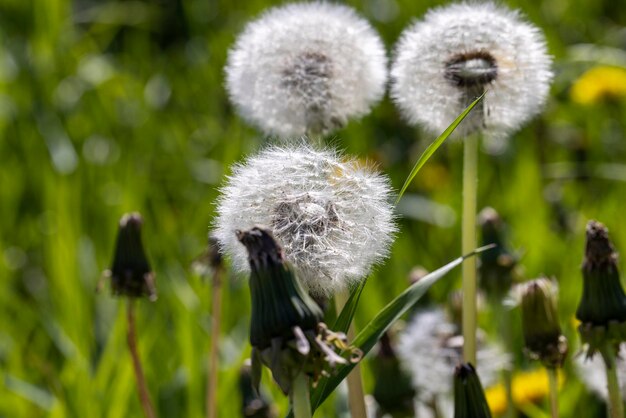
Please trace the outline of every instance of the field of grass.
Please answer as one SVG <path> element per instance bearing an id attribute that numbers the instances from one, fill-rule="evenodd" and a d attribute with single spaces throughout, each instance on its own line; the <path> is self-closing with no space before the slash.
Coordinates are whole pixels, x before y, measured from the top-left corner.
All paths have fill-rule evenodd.
<path id="1" fill-rule="evenodd" d="M 139 348 L 159 417 L 204 417 L 208 351 L 211 338 L 219 338 L 221 350 L 218 393 L 219 417 L 240 417 L 241 400 L 237 384 L 240 366 L 248 356 L 249 296 L 246 278 L 230 274 L 225 287 L 221 336 L 211 334 L 211 281 L 193 272 L 190 264 L 204 251 L 220 188 L 232 165 L 270 142 L 238 116 L 225 94 L 223 69 L 227 52 L 244 25 L 273 3 L 257 0 L 235 3 L 219 0 L 103 1 L 84 0 L 0 0 L 0 417 L 137 417 L 141 414 L 126 338 L 125 301 L 95 291 L 101 272 L 110 267 L 119 218 L 126 212 L 137 211 L 144 216 L 143 239 L 157 279 L 158 301 L 141 300 L 137 305 Z M 519 251 L 525 277 L 553 276 L 560 282 L 560 320 L 571 346 L 561 393 L 562 417 L 601 417 L 605 404 L 584 387 L 571 362 L 581 346 L 573 317 L 582 291 L 581 265 L 586 220 L 598 219 L 607 225 L 618 250 L 626 251 L 626 101 L 624 94 L 583 103 L 572 98 L 572 87 L 584 72 L 596 65 L 626 67 L 626 9 L 619 1 L 564 0 L 523 2 L 510 0 L 505 4 L 522 10 L 546 35 L 556 74 L 548 103 L 542 114 L 509 139 L 507 149 L 497 155 L 480 152 L 478 205 L 495 207 L 508 224 L 511 245 Z M 407 275 L 416 264 L 432 270 L 460 255 L 462 144 L 451 139 L 440 148 L 413 181 L 399 210 L 399 232 L 389 257 L 369 278 L 354 320 L 359 330 L 389 301 L 407 287 Z M 417 158 L 434 137 L 405 123 L 387 96 L 368 116 L 350 123 L 327 141 L 353 155 L 376 163 L 398 191 Z M 404 27 L 440 2 L 399 0 L 348 2 L 372 22 L 390 50 Z M 460 287 L 460 270 L 456 270 L 428 291 L 429 303 L 446 302 L 449 292 Z M 262 382 L 283 415 L 288 403 L 266 372 Z M 515 329 L 518 370 L 540 367 L 523 357 L 521 335 Z M 548 417 L 547 400 L 535 399 L 536 408 L 524 409 L 530 418 Z M 492 339 L 498 340 L 497 328 L 488 309 L 479 320 Z M 367 358 L 363 365 L 365 390 L 371 393 L 375 378 Z M 335 416 L 336 401 L 328 400 L 316 416 Z M 618 80 L 600 78 L 593 82 L 619 92 Z"/>

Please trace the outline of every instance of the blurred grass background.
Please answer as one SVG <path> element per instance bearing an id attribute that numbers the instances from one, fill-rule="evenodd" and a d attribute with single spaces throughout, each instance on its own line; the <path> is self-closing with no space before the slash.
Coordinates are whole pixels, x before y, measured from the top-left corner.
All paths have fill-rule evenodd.
<path id="1" fill-rule="evenodd" d="M 204 249 L 218 188 L 232 163 L 261 147 L 267 141 L 238 117 L 227 100 L 223 85 L 223 69 L 228 49 L 245 24 L 273 3 L 257 0 L 235 3 L 219 0 L 98 1 L 92 0 L 0 0 L 0 417 L 135 417 L 141 414 L 125 338 L 124 302 L 93 291 L 101 272 L 110 266 L 118 219 L 127 211 L 140 211 L 144 217 L 144 240 L 157 277 L 159 296 L 157 303 L 141 302 L 138 311 L 139 343 L 150 388 L 161 417 L 203 417 L 207 357 L 210 335 L 210 283 L 191 272 L 190 264 Z M 571 99 L 570 88 L 587 69 L 597 65 L 626 66 L 626 10 L 621 2 L 581 0 L 527 1 L 507 1 L 545 31 L 555 61 L 556 79 L 544 114 L 511 138 L 507 149 L 497 155 L 482 153 L 480 164 L 479 206 L 493 205 L 508 222 L 513 246 L 523 253 L 522 263 L 529 279 L 542 273 L 555 276 L 561 284 L 561 315 L 574 354 L 579 346 L 572 319 L 581 291 L 580 267 L 586 221 L 593 217 L 606 223 L 618 248 L 626 252 L 626 107 L 623 95 L 577 103 Z M 460 255 L 461 145 L 451 142 L 441 148 L 418 176 L 401 208 L 401 229 L 390 259 L 370 277 L 356 316 L 357 329 L 406 286 L 408 273 L 417 263 L 431 270 Z M 347 152 L 377 162 L 398 190 L 420 153 L 433 138 L 404 123 L 387 97 L 367 118 L 352 122 L 329 141 Z M 219 417 L 239 417 L 238 368 L 248 353 L 249 297 L 245 279 L 232 277 L 226 288 L 219 382 Z M 348 1 L 378 29 L 390 49 L 404 27 L 439 2 L 399 0 Z M 582 386 L 568 362 L 562 399 L 563 417 L 600 416 L 603 405 Z M 434 286 L 429 295 L 433 302 L 445 301 L 449 291 L 460 286 L 459 271 Z M 266 374 L 264 382 L 285 411 L 285 403 Z M 495 339 L 496 327 L 487 312 L 480 320 Z M 374 379 L 365 362 L 365 388 L 371 392 Z M 331 401 L 318 416 L 335 416 Z M 607 82 L 600 76 L 592 86 Z"/>

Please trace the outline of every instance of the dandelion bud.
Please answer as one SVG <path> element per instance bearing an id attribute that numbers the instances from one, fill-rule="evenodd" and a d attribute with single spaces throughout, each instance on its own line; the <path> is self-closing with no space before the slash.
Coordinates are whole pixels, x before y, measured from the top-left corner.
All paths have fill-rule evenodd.
<path id="1" fill-rule="evenodd" d="M 550 279 L 541 278 L 523 284 L 521 299 L 522 323 L 526 349 L 531 358 L 538 359 L 548 368 L 562 367 L 567 353 L 567 340 L 562 334 L 558 319 L 556 300 L 557 292 L 556 286 Z"/>
<path id="2" fill-rule="evenodd" d="M 242 415 L 246 418 L 274 418 L 276 415 L 271 405 L 266 398 L 256 391 L 253 384 L 253 378 L 249 359 L 240 369 L 239 387 L 242 398 Z"/>
<path id="3" fill-rule="evenodd" d="M 479 222 L 482 232 L 482 245 L 497 244 L 493 250 L 484 252 L 480 255 L 480 284 L 488 296 L 501 300 L 509 291 L 513 282 L 514 270 L 517 264 L 517 257 L 509 251 L 507 242 L 505 235 L 505 224 L 499 215 L 493 208 L 487 207 L 482 210 L 479 215 Z"/>
<path id="4" fill-rule="evenodd" d="M 281 247 L 276 243 L 270 231 L 259 227 L 254 227 L 248 231 L 237 231 L 237 238 L 247 248 L 251 270 L 250 281 L 250 290 L 252 303 L 250 341 L 253 348 L 253 371 L 260 361 L 272 370 L 273 377 L 285 394 L 290 393 L 294 378 L 302 371 L 312 377 L 314 382 L 329 368 L 360 359 L 360 352 L 348 346 L 345 335 L 333 333 L 321 322 L 323 315 L 321 310 L 304 290 L 289 264 L 285 261 Z M 335 349 L 346 352 L 353 357 L 347 360 L 336 353 Z"/>
<path id="5" fill-rule="evenodd" d="M 583 283 L 583 293 L 580 303 L 576 312 L 576 316 L 582 323 L 579 329 L 583 342 L 589 344 L 588 356 L 592 355 L 602 344 L 609 340 L 617 343 L 626 340 L 626 295 L 621 285 L 617 262 L 618 256 L 608 236 L 608 229 L 601 223 L 593 220 L 588 222 L 586 230 L 587 235 L 584 260 L 582 265 Z"/>
<path id="6" fill-rule="evenodd" d="M 112 291 L 113 295 L 122 295 L 133 298 L 147 296 L 152 302 L 157 298 L 154 275 L 151 268 L 143 247 L 141 235 L 142 216 L 138 213 L 130 213 L 123 216 L 120 221 L 112 267 L 104 274 L 111 278 Z"/>
<path id="7" fill-rule="evenodd" d="M 454 375 L 454 418 L 491 418 L 491 413 L 479 378 L 474 367 L 469 362 L 456 367 Z"/>
<path id="8" fill-rule="evenodd" d="M 373 359 L 373 371 L 375 379 L 375 385 L 373 395 L 381 410 L 380 413 L 385 414 L 389 414 L 394 417 L 411 417 L 415 416 L 414 406 L 413 404 L 416 392 L 412 385 L 411 378 L 401 367 L 390 337 L 389 332 L 384 334 L 379 343 L 379 349 L 377 354 Z"/>

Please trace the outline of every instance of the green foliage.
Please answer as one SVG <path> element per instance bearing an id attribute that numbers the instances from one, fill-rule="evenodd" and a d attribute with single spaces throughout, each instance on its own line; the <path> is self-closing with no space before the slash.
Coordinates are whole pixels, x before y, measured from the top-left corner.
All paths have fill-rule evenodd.
<path id="1" fill-rule="evenodd" d="M 123 300 L 94 292 L 100 273 L 111 266 L 118 220 L 124 212 L 139 211 L 144 216 L 143 239 L 157 281 L 158 301 L 137 303 L 139 349 L 159 416 L 203 417 L 209 341 L 213 337 L 210 327 L 210 281 L 192 272 L 189 265 L 203 251 L 220 183 L 231 165 L 267 142 L 233 112 L 223 88 L 223 68 L 227 50 L 244 24 L 271 4 L 258 0 L 234 3 L 223 0 L 111 1 L 74 0 L 0 1 L 0 417 L 138 417 L 141 413 L 126 343 Z M 626 105 L 620 100 L 583 106 L 569 100 L 569 88 L 585 69 L 597 63 L 623 63 L 623 25 L 626 9 L 614 1 L 565 0 L 524 2 L 511 0 L 506 4 L 520 8 L 547 34 L 550 51 L 556 58 L 557 78 L 545 113 L 513 137 L 500 155 L 480 154 L 479 206 L 494 206 L 510 226 L 512 244 L 522 252 L 521 262 L 529 278 L 544 273 L 560 280 L 559 315 L 573 353 L 578 339 L 571 320 L 581 296 L 582 282 L 579 269 L 583 253 L 585 221 L 593 217 L 608 225 L 618 251 L 626 252 L 626 218 L 620 215 L 626 205 L 626 126 Z M 400 205 L 400 231 L 390 257 L 369 279 L 353 317 L 357 330 L 363 330 L 377 313 L 408 286 L 405 277 L 415 264 L 434 269 L 460 253 L 460 228 L 455 215 L 460 211 L 461 146 L 451 141 L 437 151 L 408 187 Z M 387 98 L 370 115 L 345 127 L 332 141 L 351 154 L 376 162 L 398 189 L 432 138 L 403 122 Z M 219 382 L 219 417 L 239 417 L 238 368 L 249 354 L 248 335 L 250 308 L 246 279 L 232 276 L 225 287 Z M 438 2 L 381 1 L 349 2 L 373 22 L 390 49 L 404 27 Z M 601 416 L 602 404 L 582 386 L 568 359 L 561 402 L 563 416 Z M 461 285 L 456 276 L 433 285 L 424 301 L 443 303 L 450 290 Z M 498 338 L 493 312 L 485 311 L 479 321 L 491 338 Z M 283 413 L 288 403 L 275 386 L 265 386 Z M 333 402 L 324 402 L 318 416 L 336 416 Z M 364 361 L 365 389 L 371 392 L 374 378 Z M 575 44 L 591 44 L 602 48 L 603 54 L 593 55 Z M 515 353 L 517 367 L 529 366 L 520 353 Z M 453 213 L 445 223 L 439 220 L 445 211 Z"/>

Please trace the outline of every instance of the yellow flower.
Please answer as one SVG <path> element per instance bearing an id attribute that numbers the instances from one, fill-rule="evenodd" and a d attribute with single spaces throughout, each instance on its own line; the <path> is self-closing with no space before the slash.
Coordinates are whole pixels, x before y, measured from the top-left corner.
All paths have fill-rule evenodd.
<path id="1" fill-rule="evenodd" d="M 626 98 L 626 68 L 607 66 L 597 66 L 589 70 L 576 80 L 571 89 L 570 94 L 572 101 L 580 104 L 587 105 L 595 104 L 607 99 L 616 99 L 618 100 Z"/>
<path id="2" fill-rule="evenodd" d="M 549 383 L 547 373 L 544 368 L 534 370 L 516 373 L 513 377 L 512 384 L 513 400 L 516 405 L 524 405 L 538 401 L 548 396 L 549 392 Z M 507 401 L 505 387 L 501 384 L 488 388 L 485 393 L 487 401 L 491 410 L 494 415 L 501 415 L 507 410 Z M 561 374 L 559 374 L 559 384 L 561 384 L 563 379 Z"/>

